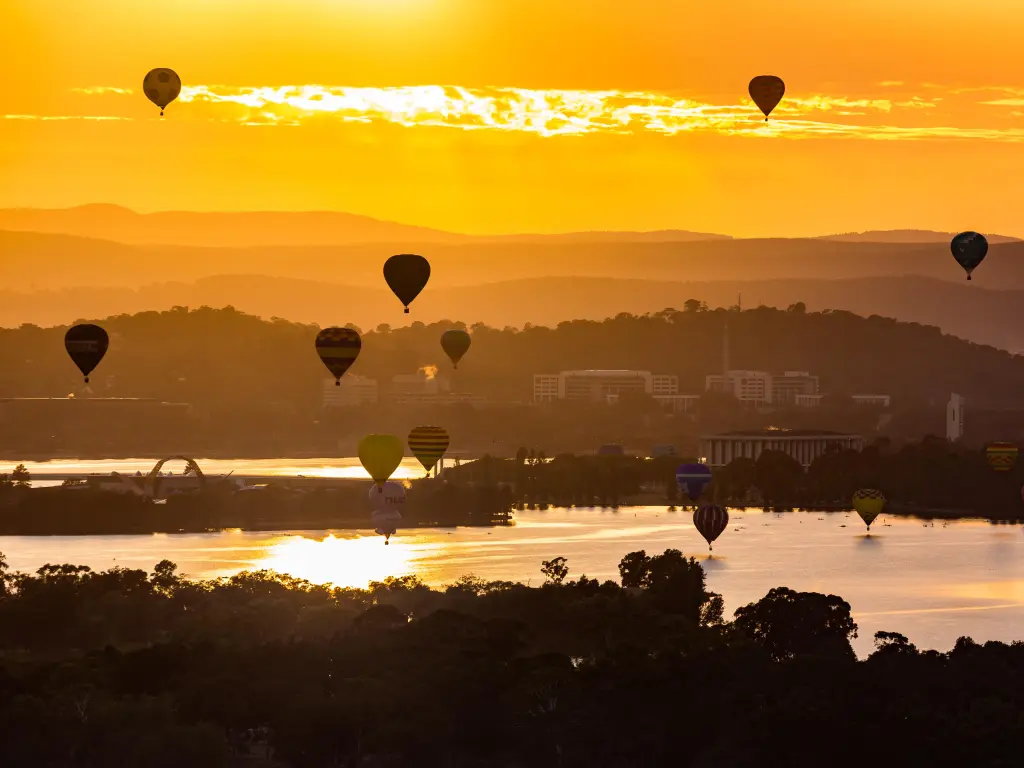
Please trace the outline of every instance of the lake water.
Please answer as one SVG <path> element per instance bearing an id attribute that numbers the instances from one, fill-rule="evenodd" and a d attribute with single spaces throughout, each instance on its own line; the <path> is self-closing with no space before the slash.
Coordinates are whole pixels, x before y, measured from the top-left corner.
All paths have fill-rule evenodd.
<path id="1" fill-rule="evenodd" d="M 272 569 L 316 582 L 361 587 L 390 575 L 415 574 L 431 585 L 444 585 L 469 572 L 483 578 L 541 583 L 540 562 L 558 556 L 567 556 L 571 579 L 583 573 L 601 579 L 618 579 L 617 562 L 629 551 L 644 549 L 651 555 L 672 547 L 701 559 L 711 588 L 723 595 L 728 614 L 776 586 L 841 595 L 851 604 L 861 632 L 854 646 L 862 656 L 870 651 L 875 630 L 900 631 L 923 648 L 949 649 L 961 634 L 979 641 L 1024 639 L 1024 534 L 1021 527 L 971 520 L 934 523 L 884 515 L 875 521 L 870 537 L 854 513 L 731 511 L 731 524 L 716 542 L 713 559 L 686 512 L 668 512 L 663 506 L 620 509 L 557 509 L 517 512 L 515 526 L 502 528 L 421 529 L 399 532 L 388 546 L 370 531 L 227 532 L 211 534 L 75 537 L 0 537 L 0 549 L 13 569 L 31 571 L 46 563 L 86 564 L 98 570 L 115 565 L 149 570 L 162 558 L 172 559 L 188 576 L 209 577 L 229 575 L 245 569 Z"/>
<path id="2" fill-rule="evenodd" d="M 357 456 L 341 458 L 217 459 L 195 458 L 197 463 L 205 475 L 216 476 L 231 473 L 238 477 L 256 476 L 352 478 L 369 479 Z M 57 459 L 46 461 L 8 461 L 0 463 L 0 473 L 10 474 L 18 464 L 24 464 L 32 477 L 34 487 L 60 485 L 62 480 L 48 480 L 46 475 L 70 475 L 109 474 L 113 471 L 130 475 L 140 472 L 144 475 L 153 470 L 158 458 L 132 458 L 115 460 Z M 425 474 L 422 466 L 414 457 L 406 457 L 391 477 L 397 479 L 421 478 Z M 162 471 L 180 475 L 186 466 L 180 459 L 165 462 Z M 453 463 L 446 459 L 446 467 Z"/>

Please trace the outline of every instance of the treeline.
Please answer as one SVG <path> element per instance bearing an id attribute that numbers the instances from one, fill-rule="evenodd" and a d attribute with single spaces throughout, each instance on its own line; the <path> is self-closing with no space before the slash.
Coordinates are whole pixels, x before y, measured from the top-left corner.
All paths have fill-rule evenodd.
<path id="1" fill-rule="evenodd" d="M 881 489 L 890 503 L 889 511 L 928 514 L 928 509 L 948 510 L 1000 520 L 1024 520 L 1024 463 L 1018 463 L 1010 471 L 998 472 L 990 467 L 983 451 L 967 449 L 931 435 L 919 442 L 907 444 L 896 450 L 883 438 L 859 451 L 837 450 L 818 457 L 805 472 L 796 460 L 782 451 L 764 451 L 757 460 L 741 457 L 713 471 L 711 482 L 705 489 L 700 502 L 785 508 L 824 506 L 850 507 L 853 493 L 861 488 Z M 661 456 L 650 460 L 639 457 L 559 454 L 548 461 L 542 450 L 520 448 L 516 458 L 503 460 L 489 457 L 448 470 L 449 481 L 511 484 L 517 504 L 591 507 L 634 503 L 640 495 L 644 503 L 691 504 L 678 491 L 674 473 L 679 464 L 698 460 L 694 457 Z"/>
<path id="2" fill-rule="evenodd" d="M 590 368 L 631 368 L 678 375 L 682 392 L 703 392 L 705 375 L 721 371 L 723 330 L 728 320 L 731 367 L 774 371 L 807 370 L 821 377 L 823 391 L 840 394 L 881 392 L 908 406 L 960 392 L 976 406 L 1016 406 L 1024 380 L 1024 360 L 1009 353 L 942 335 L 938 328 L 873 316 L 865 319 L 844 311 L 805 312 L 801 303 L 785 311 L 764 307 L 744 311 L 710 310 L 692 299 L 682 307 L 641 316 L 622 314 L 600 322 L 581 320 L 560 323 L 557 327 L 492 328 L 473 324 L 473 346 L 459 370 L 454 372 L 438 345 L 441 331 L 465 325 L 455 322 L 363 329 L 363 349 L 350 373 L 378 378 L 385 388 L 393 375 L 411 373 L 424 366 L 437 365 L 457 390 L 474 392 L 498 400 L 531 400 L 533 374 Z M 96 390 L 119 396 L 146 397 L 204 405 L 265 406 L 272 403 L 319 404 L 325 372 L 312 347 L 317 328 L 274 318 L 268 321 L 227 308 L 178 309 L 94 319 L 111 332 L 111 350 L 95 374 Z M 7 396 L 64 396 L 81 379 L 62 350 L 65 327 L 47 328 L 28 325 L 0 331 L 0 392 Z"/>
<path id="3" fill-rule="evenodd" d="M 211 483 L 203 490 L 172 495 L 159 505 L 146 497 L 87 487 L 32 488 L 5 484 L 0 479 L 0 535 L 118 535 L 164 533 L 192 533 L 238 528 L 244 530 L 344 529 L 372 529 L 369 495 L 370 482 L 352 481 L 340 487 L 297 490 L 271 484 L 260 490 L 236 492 L 231 485 Z M 511 487 L 491 484 L 465 487 L 437 480 L 413 481 L 402 514 L 401 528 L 499 525 L 508 524 L 514 500 Z"/>
<path id="4" fill-rule="evenodd" d="M 890 764 L 994 768 L 1017 764 L 1024 732 L 1019 700 L 1024 680 L 1024 644 L 957 642 L 951 652 L 921 651 L 896 631 L 875 634 L 876 651 L 858 663 L 849 643 L 859 628 L 841 597 L 776 588 L 724 621 L 721 597 L 707 590 L 703 568 L 674 549 L 659 555 L 628 553 L 619 565 L 621 583 L 569 577 L 565 559 L 546 560 L 542 588 L 465 577 L 441 589 L 430 589 L 414 577 L 390 578 L 363 589 L 331 588 L 264 571 L 211 581 L 187 581 L 165 560 L 150 572 L 117 568 L 97 574 L 82 566 L 48 564 L 34 574 L 10 573 L 0 559 L 0 763 L 7 768 L 121 766 L 217 768 L 239 764 L 283 768 L 432 765 L 508 768 L 542 765 L 597 768 L 811 765 L 860 766 L 876 763 L 880 748 Z"/>

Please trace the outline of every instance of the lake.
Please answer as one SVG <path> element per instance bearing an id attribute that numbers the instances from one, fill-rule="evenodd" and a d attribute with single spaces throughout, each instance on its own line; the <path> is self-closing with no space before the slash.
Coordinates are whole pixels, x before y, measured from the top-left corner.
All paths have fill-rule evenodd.
<path id="1" fill-rule="evenodd" d="M 1024 639 L 1024 535 L 1019 525 L 996 525 L 976 520 L 933 522 L 883 515 L 874 523 L 870 537 L 855 513 L 732 511 L 729 527 L 716 542 L 713 559 L 686 512 L 668 512 L 663 506 L 619 509 L 555 509 L 517 512 L 513 527 L 400 530 L 388 546 L 370 531 L 228 532 L 209 534 L 71 537 L 0 537 L 0 548 L 13 570 L 31 571 L 46 563 L 75 563 L 102 569 L 115 565 L 149 570 L 162 558 L 174 560 L 183 573 L 196 577 L 226 576 L 245 569 L 272 569 L 316 582 L 361 587 L 390 575 L 415 574 L 431 585 L 444 585 L 464 574 L 539 584 L 541 560 L 567 556 L 571 579 L 582 574 L 599 579 L 618 579 L 617 562 L 629 551 L 644 549 L 651 555 L 672 547 L 701 559 L 711 588 L 724 596 L 728 614 L 776 586 L 841 595 L 851 604 L 861 632 L 854 645 L 861 656 L 871 651 L 874 631 L 901 631 L 920 647 L 948 650 L 961 634 L 979 641 Z"/>

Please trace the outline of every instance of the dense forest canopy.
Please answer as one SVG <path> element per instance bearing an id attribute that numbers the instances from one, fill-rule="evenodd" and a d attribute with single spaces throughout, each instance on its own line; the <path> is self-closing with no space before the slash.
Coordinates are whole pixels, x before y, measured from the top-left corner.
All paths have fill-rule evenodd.
<path id="1" fill-rule="evenodd" d="M 385 392 L 391 377 L 436 364 L 457 391 L 478 393 L 496 401 L 530 401 L 533 374 L 586 368 L 639 369 L 679 376 L 681 392 L 702 393 L 705 375 L 722 371 L 723 330 L 728 320 L 730 367 L 735 369 L 806 370 L 821 377 L 822 390 L 836 394 L 883 393 L 902 405 L 944 402 L 952 390 L 966 396 L 975 407 L 1013 407 L 1024 387 L 1024 358 L 942 334 L 937 328 L 875 316 L 864 318 L 842 311 L 807 312 L 798 304 L 785 311 L 764 307 L 742 311 L 706 308 L 692 299 L 676 308 L 641 316 L 623 314 L 601 321 L 575 320 L 550 327 L 496 328 L 472 325 L 473 347 L 455 373 L 438 345 L 443 330 L 464 325 L 454 322 L 363 329 L 363 351 L 349 373 L 378 378 Z M 319 406 L 325 372 L 312 347 L 317 328 L 277 318 L 266 320 L 227 308 L 176 309 L 89 320 L 103 325 L 111 335 L 111 349 L 95 373 L 95 395 L 146 397 L 197 404 Z M 0 331 L 0 397 L 59 397 L 81 390 L 81 379 L 62 348 L 66 327 L 43 328 L 27 325 Z"/>

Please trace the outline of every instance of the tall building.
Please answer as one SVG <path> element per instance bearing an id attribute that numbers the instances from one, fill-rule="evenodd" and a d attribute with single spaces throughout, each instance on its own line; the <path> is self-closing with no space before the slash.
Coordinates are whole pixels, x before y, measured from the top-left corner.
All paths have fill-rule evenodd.
<path id="1" fill-rule="evenodd" d="M 963 422 L 965 399 L 958 394 L 952 392 L 947 407 L 946 423 L 947 435 L 948 441 L 956 441 L 962 438 L 963 432 Z"/>
<path id="2" fill-rule="evenodd" d="M 351 374 L 342 377 L 339 384 L 332 378 L 326 378 L 323 382 L 323 407 L 349 407 L 377 403 L 379 395 L 378 381 L 372 378 Z"/>
<path id="3" fill-rule="evenodd" d="M 727 392 L 733 395 L 742 402 L 760 405 L 772 403 L 773 388 L 773 376 L 769 373 L 761 371 L 737 370 L 729 370 L 722 374 L 713 374 L 705 377 L 705 391 L 714 391 Z"/>
<path id="4" fill-rule="evenodd" d="M 615 401 L 620 394 L 627 392 L 642 392 L 657 398 L 669 398 L 678 394 L 678 377 L 674 375 L 654 375 L 648 371 L 620 370 L 578 370 L 574 371 L 563 371 L 558 374 L 534 374 L 533 401 L 539 403 L 561 400 L 600 402 L 606 403 Z"/>
<path id="5" fill-rule="evenodd" d="M 794 405 L 798 395 L 815 395 L 819 393 L 819 378 L 805 371 L 785 371 L 782 375 L 772 375 L 772 396 L 771 401 L 773 405 Z"/>

